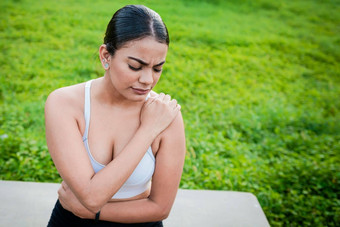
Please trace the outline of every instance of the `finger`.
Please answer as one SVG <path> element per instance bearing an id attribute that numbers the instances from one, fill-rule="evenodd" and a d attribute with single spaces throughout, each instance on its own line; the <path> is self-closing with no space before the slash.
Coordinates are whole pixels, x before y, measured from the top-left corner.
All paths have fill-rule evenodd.
<path id="1" fill-rule="evenodd" d="M 61 186 L 58 190 L 58 197 L 61 197 L 65 191 L 63 187 Z"/>
<path id="2" fill-rule="evenodd" d="M 160 93 L 157 98 L 159 100 L 163 100 L 165 95 L 164 93 Z"/>
<path id="3" fill-rule="evenodd" d="M 163 101 L 167 103 L 170 102 L 171 98 L 171 96 L 167 94 L 166 96 L 165 94 Z"/>
<path id="4" fill-rule="evenodd" d="M 63 183 L 65 191 L 69 189 L 69 187 L 66 183 L 66 182 L 63 181 Z"/>
<path id="5" fill-rule="evenodd" d="M 180 111 L 181 107 L 178 103 L 175 108 L 173 110 L 174 118 L 176 118 L 176 117 Z"/>
<path id="6" fill-rule="evenodd" d="M 63 208 L 69 211 L 70 211 L 70 210 L 62 198 L 58 197 L 60 198 L 58 198 L 60 203 Z"/>
<path id="7" fill-rule="evenodd" d="M 156 97 L 149 97 L 148 99 L 144 104 L 144 106 L 147 106 L 154 102 L 156 99 Z"/>
<path id="8" fill-rule="evenodd" d="M 63 181 L 62 181 L 61 185 L 64 190 L 66 190 L 68 188 L 67 184 Z"/>
<path id="9" fill-rule="evenodd" d="M 172 99 L 169 104 L 171 108 L 176 108 L 177 104 L 177 100 L 176 99 Z"/>

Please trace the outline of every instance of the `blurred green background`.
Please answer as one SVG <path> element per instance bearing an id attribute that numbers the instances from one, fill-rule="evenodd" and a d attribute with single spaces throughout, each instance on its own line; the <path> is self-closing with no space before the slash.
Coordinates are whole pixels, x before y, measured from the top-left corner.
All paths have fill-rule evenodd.
<path id="1" fill-rule="evenodd" d="M 246 191 L 256 195 L 269 221 L 272 226 L 335 226 L 340 224 L 340 201 L 339 197 L 340 163 L 340 1 L 301 1 L 242 0 L 238 1 L 179 0 L 165 1 L 110 1 L 70 0 L 53 1 L 1 0 L 0 9 L 0 179 L 45 182 L 61 182 L 60 178 L 49 155 L 45 140 L 44 123 L 44 103 L 49 93 L 57 88 L 86 81 L 104 75 L 97 53 L 102 42 L 106 26 L 115 11 L 126 4 L 144 4 L 158 12 L 168 26 L 171 39 L 170 48 L 162 77 L 155 90 L 169 93 L 181 103 L 186 128 L 187 152 L 180 188 Z"/>

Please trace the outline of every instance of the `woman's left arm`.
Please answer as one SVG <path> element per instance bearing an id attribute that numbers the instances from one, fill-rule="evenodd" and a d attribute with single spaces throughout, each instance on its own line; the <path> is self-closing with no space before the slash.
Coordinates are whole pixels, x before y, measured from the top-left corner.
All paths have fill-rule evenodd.
<path id="1" fill-rule="evenodd" d="M 180 112 L 167 129 L 163 131 L 161 135 L 160 146 L 156 156 L 156 165 L 154 174 L 152 180 L 152 184 L 150 196 L 145 199 L 117 202 L 109 202 L 101 208 L 100 220 L 115 222 L 127 223 L 150 222 L 162 220 L 168 217 L 175 198 L 180 181 L 184 163 L 186 149 L 184 127 L 182 116 Z M 74 207 L 65 207 L 73 212 L 77 215 L 84 218 L 94 218 L 93 214 L 85 209 L 81 209 L 80 204 L 69 202 Z M 71 199 L 70 191 L 69 189 L 67 194 L 62 188 L 59 192 L 59 196 Z"/>

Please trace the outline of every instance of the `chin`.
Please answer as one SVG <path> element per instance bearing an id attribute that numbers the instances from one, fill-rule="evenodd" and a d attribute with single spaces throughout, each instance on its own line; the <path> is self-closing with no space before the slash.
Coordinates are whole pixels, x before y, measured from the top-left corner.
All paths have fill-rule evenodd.
<path id="1" fill-rule="evenodd" d="M 144 95 L 133 95 L 128 98 L 130 100 L 136 102 L 140 102 L 145 101 L 148 95 L 148 94 Z"/>

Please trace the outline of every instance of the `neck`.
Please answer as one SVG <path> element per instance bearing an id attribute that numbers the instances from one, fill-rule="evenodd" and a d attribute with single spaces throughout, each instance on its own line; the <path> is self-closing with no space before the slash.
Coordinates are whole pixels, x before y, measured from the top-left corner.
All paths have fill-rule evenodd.
<path id="1" fill-rule="evenodd" d="M 128 109 L 126 108 L 132 109 L 136 108 L 140 109 L 143 105 L 145 100 L 141 101 L 134 101 L 127 99 L 115 90 L 109 77 L 109 76 L 104 75 L 106 76 L 97 79 L 93 81 L 94 85 L 94 90 L 92 87 L 93 96 L 96 100 L 98 102 L 104 105 L 113 106 L 120 108 L 121 108 Z"/>

